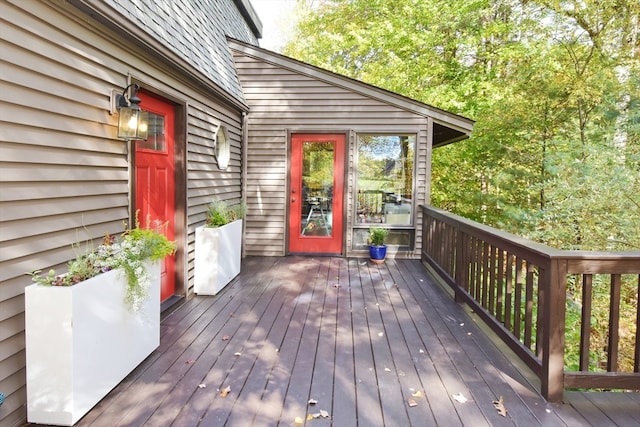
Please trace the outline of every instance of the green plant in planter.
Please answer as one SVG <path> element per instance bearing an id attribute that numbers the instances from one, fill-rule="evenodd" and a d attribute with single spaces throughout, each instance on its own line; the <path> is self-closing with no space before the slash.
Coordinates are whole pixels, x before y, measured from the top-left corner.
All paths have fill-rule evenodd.
<path id="1" fill-rule="evenodd" d="M 246 214 L 246 205 L 243 201 L 234 205 L 229 205 L 226 201 L 216 200 L 209 204 L 207 212 L 207 217 L 206 219 L 207 227 L 220 227 L 236 220 L 244 218 Z"/>
<path id="2" fill-rule="evenodd" d="M 388 229 L 376 227 L 372 227 L 369 231 L 369 236 L 368 241 L 370 245 L 377 246 L 383 246 L 386 238 L 388 234 Z"/>
<path id="3" fill-rule="evenodd" d="M 136 216 L 136 227 L 132 229 L 127 229 L 119 236 L 106 235 L 102 243 L 95 250 L 79 255 L 73 260 L 69 262 L 67 273 L 58 274 L 52 269 L 43 277 L 38 270 L 30 273 L 34 282 L 41 285 L 50 286 L 71 286 L 110 270 L 117 269 L 122 269 L 126 276 L 128 284 L 125 301 L 133 311 L 138 311 L 148 294 L 148 290 L 151 284 L 151 279 L 144 265 L 144 260 L 156 261 L 174 253 L 176 248 L 175 243 L 169 240 L 161 233 L 152 229 L 140 227 Z"/>

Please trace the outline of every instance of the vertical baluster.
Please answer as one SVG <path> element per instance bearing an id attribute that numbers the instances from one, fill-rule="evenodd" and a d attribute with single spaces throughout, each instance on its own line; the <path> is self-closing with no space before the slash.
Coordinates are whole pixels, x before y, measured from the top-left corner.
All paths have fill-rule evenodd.
<path id="1" fill-rule="evenodd" d="M 496 279 L 497 275 L 496 267 L 497 263 L 497 258 L 499 255 L 497 247 L 491 247 L 490 256 L 490 260 L 489 291 L 489 301 L 488 308 L 490 313 L 495 316 L 496 315 L 495 308 L 495 299 L 497 283 Z"/>
<path id="2" fill-rule="evenodd" d="M 582 303 L 581 326 L 580 349 L 580 371 L 588 371 L 589 369 L 590 341 L 592 304 L 592 282 L 593 276 L 590 274 L 584 274 L 582 280 Z"/>
<path id="3" fill-rule="evenodd" d="M 504 319 L 503 313 L 504 301 L 504 290 L 506 286 L 506 277 L 504 269 L 505 269 L 505 262 L 506 252 L 498 248 L 497 254 L 498 258 L 497 285 L 497 289 L 495 313 L 498 321 L 503 323 Z"/>
<path id="4" fill-rule="evenodd" d="M 451 258 L 451 272 L 454 273 L 458 264 L 458 257 L 461 254 L 456 253 L 456 249 L 458 246 L 458 239 L 460 239 L 460 235 L 454 226 L 450 226 L 451 240 L 451 252 L 453 255 Z M 451 277 L 454 277 L 452 273 Z"/>
<path id="5" fill-rule="evenodd" d="M 634 364 L 634 372 L 640 372 L 640 273 L 638 276 L 637 295 L 636 293 L 637 302 L 636 307 L 637 311 L 636 316 L 636 334 L 635 341 Z"/>
<path id="6" fill-rule="evenodd" d="M 607 372 L 616 372 L 618 369 L 618 354 L 619 332 L 620 295 L 621 291 L 621 274 L 612 274 L 611 277 L 610 303 L 609 330 L 608 345 Z"/>
<path id="7" fill-rule="evenodd" d="M 456 231 L 455 227 L 451 226 L 451 252 L 453 253 L 453 257 L 451 259 L 451 271 L 455 273 L 457 265 L 458 265 L 458 258 L 461 254 L 456 253 L 454 249 L 458 247 L 458 239 L 460 239 L 460 236 Z M 456 277 L 453 274 L 452 275 L 452 277 Z"/>
<path id="8" fill-rule="evenodd" d="M 533 311 L 533 279 L 535 267 L 532 263 L 525 261 L 526 271 L 525 306 L 524 344 L 526 347 L 531 349 L 532 337 Z"/>
<path id="9" fill-rule="evenodd" d="M 486 242 L 484 242 L 482 248 L 482 264 L 481 262 L 482 268 L 481 293 L 481 302 L 483 307 L 488 308 L 488 293 L 489 286 L 488 281 L 489 277 L 490 263 L 491 256 L 490 255 L 490 245 Z"/>
<path id="10" fill-rule="evenodd" d="M 469 287 L 468 291 L 471 296 L 475 296 L 476 282 L 477 257 L 477 252 L 476 248 L 477 240 L 475 237 L 469 236 L 469 254 L 470 262 L 469 283 Z"/>
<path id="11" fill-rule="evenodd" d="M 455 242 L 454 235 L 454 229 L 451 225 L 447 225 L 446 235 L 447 247 L 447 263 L 445 264 L 448 272 L 450 276 L 454 277 L 455 256 L 454 251 L 455 245 L 454 240 Z"/>
<path id="12" fill-rule="evenodd" d="M 521 326 L 522 308 L 522 260 L 516 257 L 515 268 L 516 277 L 515 280 L 514 307 L 514 334 L 518 340 L 522 340 L 521 334 L 522 324 Z"/>
<path id="13" fill-rule="evenodd" d="M 506 276 L 505 308 L 504 324 L 507 329 L 513 331 L 512 325 L 513 295 L 513 270 L 515 262 L 516 261 L 514 256 L 510 254 L 507 255 Z"/>
<path id="14" fill-rule="evenodd" d="M 545 293 L 550 291 L 544 287 L 549 284 L 549 269 L 545 269 L 542 267 L 538 266 L 537 295 L 537 305 L 536 332 L 535 354 L 540 358 L 542 358 L 543 352 L 543 343 L 545 330 L 543 322 L 545 311 Z"/>
<path id="15" fill-rule="evenodd" d="M 476 253 L 475 257 L 476 261 L 476 268 L 474 281 L 475 283 L 475 292 L 474 297 L 476 301 L 480 302 L 481 298 L 482 288 L 482 264 L 483 260 L 482 251 L 483 244 L 482 240 L 478 238 L 476 241 L 476 245 L 475 249 Z"/>

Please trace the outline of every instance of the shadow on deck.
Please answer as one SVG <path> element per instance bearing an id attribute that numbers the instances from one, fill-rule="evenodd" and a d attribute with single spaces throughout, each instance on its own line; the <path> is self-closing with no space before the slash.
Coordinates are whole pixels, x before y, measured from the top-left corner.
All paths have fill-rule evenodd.
<path id="1" fill-rule="evenodd" d="M 508 425 L 529 426 L 640 425 L 640 393 L 565 393 L 565 405 L 549 404 L 538 394 L 526 369 L 494 342 L 464 306 L 455 303 L 417 260 L 389 260 L 379 267 L 361 259 L 288 257 L 282 258 L 245 258 L 242 273 L 223 292 L 214 297 L 195 296 L 163 317 L 161 347 L 79 422 L 78 426 L 293 426 L 497 426 Z M 507 416 L 500 415 L 494 403 L 502 397 Z"/>

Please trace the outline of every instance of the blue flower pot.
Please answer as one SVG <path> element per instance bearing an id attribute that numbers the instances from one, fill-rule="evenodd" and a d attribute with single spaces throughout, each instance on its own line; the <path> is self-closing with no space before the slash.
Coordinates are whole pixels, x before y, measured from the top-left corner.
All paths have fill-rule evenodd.
<path id="1" fill-rule="evenodd" d="M 378 264 L 383 263 L 386 256 L 387 248 L 386 244 L 381 246 L 370 245 L 369 247 L 369 251 L 370 259 L 371 261 Z"/>

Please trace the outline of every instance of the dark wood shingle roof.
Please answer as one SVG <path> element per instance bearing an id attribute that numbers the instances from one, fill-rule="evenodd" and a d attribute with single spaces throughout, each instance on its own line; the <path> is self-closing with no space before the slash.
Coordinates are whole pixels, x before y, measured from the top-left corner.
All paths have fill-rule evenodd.
<path id="1" fill-rule="evenodd" d="M 240 84 L 236 75 L 233 59 L 226 40 L 227 36 L 252 44 L 256 44 L 263 26 L 248 0 L 184 0 L 180 1 L 152 0 L 139 1 L 127 0 L 75 0 L 74 2 L 86 8 L 104 13 L 105 7 L 122 17 L 121 26 L 134 32 L 143 32 L 144 36 L 152 38 L 229 94 L 238 101 L 245 103 Z M 110 14 L 112 20 L 117 17 Z"/>

